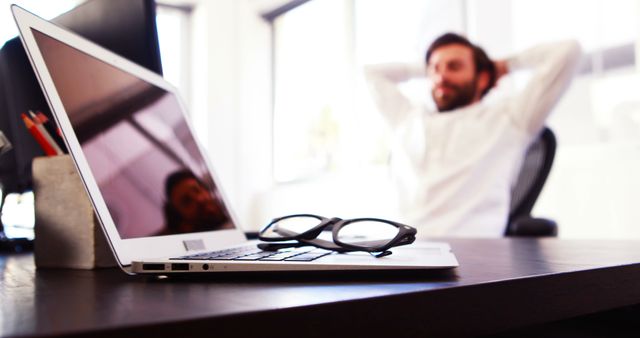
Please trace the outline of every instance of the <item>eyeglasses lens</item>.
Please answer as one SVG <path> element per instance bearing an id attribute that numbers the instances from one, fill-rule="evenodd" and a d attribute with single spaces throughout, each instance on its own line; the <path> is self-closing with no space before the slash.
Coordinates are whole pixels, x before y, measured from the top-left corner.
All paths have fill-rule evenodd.
<path id="1" fill-rule="evenodd" d="M 337 239 L 343 243 L 357 246 L 368 247 L 381 246 L 386 244 L 392 240 L 398 234 L 399 230 L 396 226 L 384 222 L 364 220 L 366 221 L 356 221 L 343 226 L 337 234 Z"/>

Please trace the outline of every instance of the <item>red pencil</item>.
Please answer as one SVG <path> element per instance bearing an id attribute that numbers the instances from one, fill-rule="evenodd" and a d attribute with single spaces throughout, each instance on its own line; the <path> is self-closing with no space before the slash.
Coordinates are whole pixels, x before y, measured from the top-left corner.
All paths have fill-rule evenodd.
<path id="1" fill-rule="evenodd" d="M 55 134 L 57 134 L 61 143 L 59 143 L 60 147 L 64 149 L 62 150 L 65 151 L 66 146 L 64 145 L 64 141 L 61 140 L 63 136 L 60 128 L 55 126 L 55 124 L 48 119 L 45 114 L 40 111 L 37 111 L 36 114 L 43 123 L 45 124 L 49 123 L 55 130 Z M 54 133 L 50 130 L 52 137 Z"/>
<path id="2" fill-rule="evenodd" d="M 57 144 L 61 149 L 64 154 L 67 151 L 60 129 L 56 127 L 56 125 L 50 120 L 48 118 L 45 114 L 40 111 L 35 112 L 36 117 L 32 121 L 36 122 L 36 118 L 39 120 L 46 129 Z"/>
<path id="3" fill-rule="evenodd" d="M 47 156 L 55 156 L 59 154 L 56 151 L 47 141 L 35 125 L 33 121 L 25 114 L 21 114 L 21 115 L 26 127 L 41 147 Z"/>
<path id="4" fill-rule="evenodd" d="M 61 149 L 56 142 L 52 135 L 51 136 L 45 125 L 36 115 L 36 114 L 31 111 L 29 111 L 30 117 L 35 126 L 40 132 L 43 136 L 49 145 L 55 150 L 57 155 L 59 155 L 63 154 L 62 150 Z"/>

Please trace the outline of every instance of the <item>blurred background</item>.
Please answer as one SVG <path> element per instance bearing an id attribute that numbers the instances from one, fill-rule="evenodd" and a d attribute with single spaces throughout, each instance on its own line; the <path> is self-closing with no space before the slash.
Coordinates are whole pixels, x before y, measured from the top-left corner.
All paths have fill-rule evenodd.
<path id="1" fill-rule="evenodd" d="M 156 19 L 164 77 L 180 89 L 187 104 L 195 132 L 207 152 L 243 229 L 255 230 L 276 216 L 292 213 L 316 213 L 327 216 L 351 217 L 362 216 L 396 218 L 388 167 L 390 135 L 371 100 L 362 72 L 363 64 L 387 62 L 422 62 L 429 42 L 446 31 L 460 32 L 485 48 L 491 57 L 502 58 L 541 42 L 571 37 L 580 41 L 585 53 L 578 75 L 547 123 L 558 137 L 558 148 L 551 174 L 532 214 L 556 220 L 561 238 L 640 238 L 638 202 L 640 193 L 640 0 L 486 0 L 482 1 L 460 0 L 157 0 Z M 0 45 L 18 34 L 8 6 L 13 2 L 49 20 L 83 3 L 76 0 L 4 0 L 0 2 Z M 28 192 L 7 197 L 3 223 L 32 227 L 33 215 L 28 212 L 34 198 Z M 431 104 L 427 81 L 413 81 L 403 88 L 413 99 Z"/>

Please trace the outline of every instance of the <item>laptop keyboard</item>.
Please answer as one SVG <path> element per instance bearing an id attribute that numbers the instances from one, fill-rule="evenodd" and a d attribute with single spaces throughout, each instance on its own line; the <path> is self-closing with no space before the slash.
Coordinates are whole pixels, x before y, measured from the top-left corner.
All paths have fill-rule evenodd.
<path id="1" fill-rule="evenodd" d="M 278 261 L 307 262 L 312 261 L 332 253 L 332 251 L 325 250 L 313 247 L 303 247 L 299 248 L 283 249 L 276 251 L 264 251 L 252 245 L 250 246 L 242 247 L 223 250 L 183 256 L 175 258 L 171 258 L 171 260 L 223 260 L 246 261 Z"/>

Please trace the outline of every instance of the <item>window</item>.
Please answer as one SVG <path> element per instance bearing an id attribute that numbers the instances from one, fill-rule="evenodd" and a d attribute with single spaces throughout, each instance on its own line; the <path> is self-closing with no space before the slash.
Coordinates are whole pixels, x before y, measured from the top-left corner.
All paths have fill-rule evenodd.
<path id="1" fill-rule="evenodd" d="M 371 102 L 367 87 L 362 77 L 362 66 L 369 63 L 396 61 L 419 61 L 424 49 L 425 42 L 432 30 L 463 30 L 464 22 L 462 1 L 442 1 L 402 0 L 398 1 L 317 0 L 307 2 L 279 16 L 273 21 L 275 67 L 274 134 L 274 174 L 276 182 L 284 182 L 316 177 L 320 174 L 336 173 L 357 168 L 385 165 L 388 157 L 388 138 L 387 131 Z M 415 84 L 406 90 L 422 92 L 425 88 Z M 446 10 L 447 15 L 436 14 Z"/>
<path id="2" fill-rule="evenodd" d="M 191 96 L 190 83 L 190 77 L 191 71 L 190 66 L 191 48 L 190 29 L 192 8 L 187 6 L 178 6 L 166 4 L 158 1 L 156 11 L 156 20 L 162 63 L 164 78 L 178 88 L 181 95 L 188 105 L 190 105 Z"/>
<path id="3" fill-rule="evenodd" d="M 349 1 L 311 1 L 281 16 L 274 21 L 275 39 L 275 71 L 274 144 L 274 172 L 277 181 L 289 181 L 306 177 L 335 167 L 340 154 L 342 140 L 346 137 L 345 130 L 341 128 L 349 117 L 352 110 L 352 56 L 349 11 Z"/>

